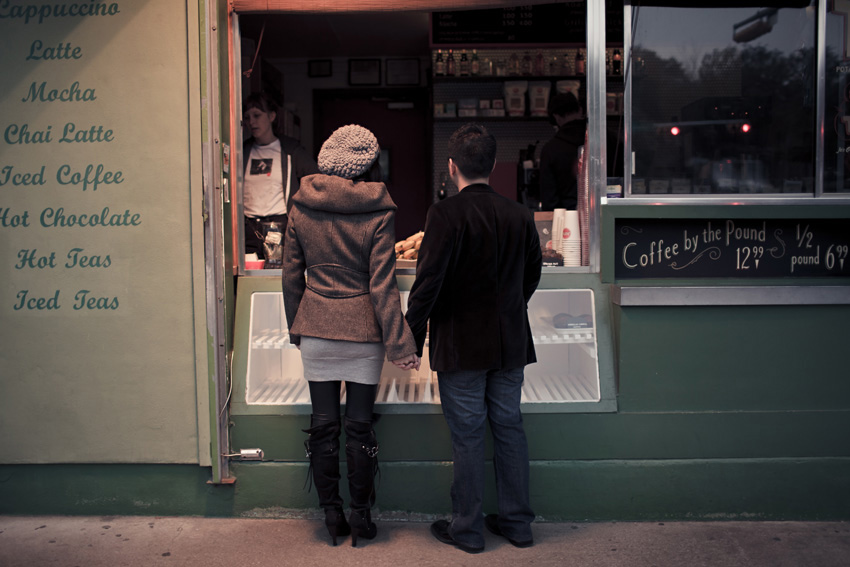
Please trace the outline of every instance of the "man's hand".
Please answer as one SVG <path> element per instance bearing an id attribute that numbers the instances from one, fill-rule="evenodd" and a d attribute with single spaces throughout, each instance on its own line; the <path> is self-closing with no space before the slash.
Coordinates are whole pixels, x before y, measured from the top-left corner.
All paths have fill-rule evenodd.
<path id="1" fill-rule="evenodd" d="M 421 362 L 420 357 L 414 353 L 414 354 L 392 361 L 394 365 L 403 370 L 419 370 Z"/>

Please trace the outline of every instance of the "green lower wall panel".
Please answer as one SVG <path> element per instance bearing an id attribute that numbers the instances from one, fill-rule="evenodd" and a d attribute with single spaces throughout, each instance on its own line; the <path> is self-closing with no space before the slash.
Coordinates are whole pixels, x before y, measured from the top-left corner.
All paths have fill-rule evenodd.
<path id="1" fill-rule="evenodd" d="M 741 460 L 559 462 L 539 463 L 532 469 L 532 502 L 537 514 L 548 520 L 613 520 L 632 521 L 669 520 L 835 520 L 850 518 L 850 459 L 797 460 L 793 459 L 763 460 Z"/>
<path id="2" fill-rule="evenodd" d="M 212 469 L 189 465 L 101 465 L 0 465 L 0 514 L 57 515 L 122 515 L 229 516 L 233 514 L 233 486 L 209 484 Z"/>
<path id="3" fill-rule="evenodd" d="M 280 509 L 303 508 L 318 508 L 318 503 L 314 487 L 308 491 L 307 481 L 308 465 L 304 463 L 265 463 L 235 463 L 231 468 L 237 479 L 235 497 L 237 514 L 252 516 L 274 516 Z M 377 480 L 377 493 L 376 510 L 438 514 L 450 510 L 449 489 L 452 476 L 452 462 L 386 462 L 380 464 L 380 474 Z M 348 501 L 345 462 L 340 465 L 341 478 L 340 493 L 344 500 Z"/>
<path id="4" fill-rule="evenodd" d="M 850 457 L 850 410 L 829 411 L 677 412 L 600 414 L 526 414 L 524 420 L 531 458 L 535 461 L 689 459 L 758 458 L 815 458 Z M 386 461 L 451 461 L 451 441 L 443 415 L 385 415 L 376 426 L 381 454 Z M 307 435 L 301 431 L 309 422 L 309 416 L 232 416 L 231 445 L 235 453 L 240 449 L 261 448 L 267 460 L 306 461 L 303 443 Z"/>
<path id="5" fill-rule="evenodd" d="M 776 459 L 533 461 L 531 479 L 532 505 L 539 519 L 546 521 L 763 520 L 850 520 L 850 458 L 824 458 L 816 459 Z M 15 465 L 0 467 L 0 514 L 55 515 L 135 515 L 279 517 L 294 510 L 317 509 L 316 493 L 305 488 L 306 463 L 245 462 L 232 464 L 235 485 L 210 485 L 210 469 L 189 465 Z M 427 462 L 386 462 L 382 464 L 375 513 L 449 515 L 452 463 L 445 461 Z M 492 468 L 489 462 L 484 511 L 495 511 Z M 344 483 L 340 492 L 348 498 Z M 344 463 L 340 471 L 345 479 Z"/>
<path id="6" fill-rule="evenodd" d="M 829 520 L 850 519 L 850 459 L 744 459 L 738 460 L 648 461 L 537 461 L 532 463 L 531 480 L 532 505 L 538 518 L 546 521 L 750 520 Z M 375 511 L 450 515 L 451 462 L 420 463 L 383 463 Z M 303 489 L 307 466 L 302 464 L 255 463 L 234 465 L 237 476 L 236 512 L 241 515 L 274 516 L 280 508 L 316 507 L 316 495 Z M 492 469 L 489 462 L 484 512 L 496 511 Z M 341 493 L 347 501 L 345 486 L 341 486 Z M 344 464 L 340 469 L 345 479 Z"/>
<path id="7" fill-rule="evenodd" d="M 847 322 L 850 318 L 850 305 L 791 305 L 783 306 L 641 307 L 615 308 L 619 355 L 618 411 L 631 412 L 670 411 L 765 411 L 838 410 L 850 408 L 850 382 L 847 378 Z"/>

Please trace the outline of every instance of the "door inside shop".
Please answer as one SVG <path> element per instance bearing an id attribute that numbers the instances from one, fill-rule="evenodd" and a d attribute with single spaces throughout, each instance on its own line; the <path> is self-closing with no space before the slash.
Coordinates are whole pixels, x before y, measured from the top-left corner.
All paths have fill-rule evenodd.
<path id="1" fill-rule="evenodd" d="M 314 107 L 313 111 L 314 137 L 313 155 L 317 155 L 322 143 L 337 128 L 346 124 L 356 123 L 372 131 L 378 139 L 381 149 L 381 163 L 385 182 L 391 196 L 398 207 L 396 218 L 396 239 L 400 240 L 423 229 L 427 209 L 430 202 L 429 193 L 431 171 L 430 164 L 430 138 L 428 132 L 427 112 L 429 100 L 427 90 L 423 88 L 411 89 L 382 89 L 365 91 L 348 89 L 314 90 Z"/>

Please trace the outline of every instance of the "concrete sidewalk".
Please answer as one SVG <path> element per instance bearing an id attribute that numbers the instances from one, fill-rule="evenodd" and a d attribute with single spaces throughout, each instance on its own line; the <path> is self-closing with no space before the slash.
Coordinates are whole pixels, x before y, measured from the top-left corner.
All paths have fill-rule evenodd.
<path id="1" fill-rule="evenodd" d="M 123 516 L 114 517 L 0 516 L 0 567 L 65 567 L 178 566 L 233 567 L 291 565 L 301 567 L 338 565 L 345 566 L 438 566 L 453 565 L 497 567 L 535 565 L 629 567 L 651 566 L 834 567 L 850 565 L 850 522 L 756 522 L 534 523 L 535 546 L 519 550 L 502 539 L 486 532 L 486 552 L 473 556 L 436 541 L 430 534 L 428 521 L 404 521 L 377 518 L 379 533 L 375 540 L 358 542 L 358 548 L 352 548 L 348 536 L 333 548 L 321 521 L 313 518 L 273 519 Z"/>

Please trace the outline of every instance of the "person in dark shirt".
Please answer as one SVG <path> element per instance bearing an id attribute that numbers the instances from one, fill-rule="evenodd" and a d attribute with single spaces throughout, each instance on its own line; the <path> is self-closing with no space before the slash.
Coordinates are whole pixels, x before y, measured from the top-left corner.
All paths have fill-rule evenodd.
<path id="1" fill-rule="evenodd" d="M 579 148 L 585 143 L 586 123 L 581 106 L 572 92 L 557 94 L 551 98 L 548 107 L 550 119 L 558 128 L 556 135 L 544 146 L 541 152 L 539 171 L 541 210 L 550 211 L 559 208 L 573 210 L 577 209 L 577 190 L 578 156 Z"/>
<path id="2" fill-rule="evenodd" d="M 301 178 L 319 172 L 316 162 L 296 139 L 277 133 L 279 107 L 270 96 L 264 93 L 253 93 L 245 101 L 244 121 L 251 135 L 243 144 L 243 197 L 245 253 L 256 253 L 259 259 L 266 259 L 267 267 L 279 267 L 280 255 L 276 258 L 277 266 L 273 265 L 264 245 L 268 224 L 278 223 L 278 231 L 281 235 L 286 233 L 287 214 L 291 208 L 291 197 L 297 193 Z"/>

